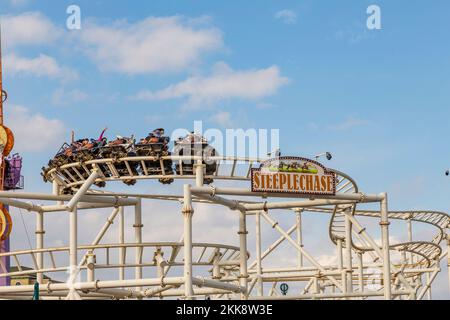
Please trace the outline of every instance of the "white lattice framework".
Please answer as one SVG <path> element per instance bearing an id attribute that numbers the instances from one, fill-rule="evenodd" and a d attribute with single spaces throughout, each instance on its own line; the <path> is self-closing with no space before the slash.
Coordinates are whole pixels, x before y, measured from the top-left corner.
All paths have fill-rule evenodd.
<path id="1" fill-rule="evenodd" d="M 333 196 L 315 196 L 309 199 L 301 196 L 253 193 L 247 188 L 219 187 L 221 180 L 249 182 L 251 169 L 258 167 L 262 159 L 223 157 L 210 157 L 220 165 L 213 175 L 206 175 L 202 158 L 186 156 L 158 157 L 134 157 L 119 159 L 107 159 L 68 164 L 48 172 L 46 177 L 53 185 L 53 194 L 0 192 L 0 201 L 7 205 L 27 210 L 36 215 L 36 248 L 0 254 L 9 257 L 18 268 L 12 273 L 0 264 L 0 277 L 36 275 L 38 283 L 43 283 L 45 275 L 69 272 L 69 281 L 62 283 L 40 284 L 41 298 L 46 299 L 142 299 L 146 298 L 221 299 L 363 299 L 375 297 L 387 299 L 416 299 L 431 298 L 432 285 L 440 271 L 441 262 L 450 255 L 450 217 L 446 213 L 430 211 L 388 211 L 387 194 L 368 194 L 361 192 L 353 179 L 341 172 L 333 170 L 337 176 L 337 194 Z M 239 246 L 211 243 L 192 243 L 192 221 L 195 217 L 195 203 L 222 205 L 237 213 Z M 181 203 L 180 222 L 185 226 L 181 241 L 145 243 L 141 240 L 144 231 L 142 201 L 175 201 Z M 331 242 L 336 248 L 337 263 L 326 265 L 320 263 L 314 253 L 309 251 L 303 240 L 303 215 L 316 213 L 328 214 L 330 218 L 328 234 Z M 124 193 L 93 189 L 93 183 L 106 182 L 108 187 L 115 181 L 158 179 L 186 180 L 181 193 L 168 195 Z M 50 212 L 69 214 L 70 222 L 67 231 L 71 236 L 67 247 L 44 248 L 45 229 L 44 225 L 45 215 Z M 78 212 L 91 209 L 112 208 L 112 212 L 92 243 L 83 245 L 78 238 Z M 289 243 L 295 250 L 296 265 L 264 266 L 264 261 L 284 243 Z M 0 299 L 29 299 L 35 286 L 0 287 Z M 189 160 L 195 162 L 193 175 L 179 174 L 167 175 L 164 171 L 164 161 L 180 162 Z M 406 224 L 408 241 L 400 244 L 390 244 L 389 225 L 391 220 L 402 221 Z M 412 223 L 430 224 L 435 230 L 435 235 L 428 241 L 413 240 Z M 124 223 L 124 211 L 126 207 L 134 208 L 134 243 L 125 243 L 124 236 L 127 229 Z M 265 250 L 262 246 L 262 224 L 265 220 L 280 237 Z M 116 243 L 104 244 L 102 239 L 114 221 L 119 221 L 119 235 Z M 273 212 L 286 211 L 285 219 L 292 219 L 292 227 L 288 229 L 281 228 Z M 379 221 L 379 235 L 370 234 L 362 222 L 365 218 Z M 254 256 L 250 257 L 248 230 L 253 223 L 256 236 Z M 162 175 L 152 175 L 146 166 L 147 161 L 159 161 Z M 278 285 L 285 282 L 293 285 L 288 295 L 279 294 Z M 379 203 L 379 210 L 360 210 L 360 204 Z M 102 280 L 102 272 L 115 270 L 116 280 Z M 128 269 L 134 269 L 134 277 L 130 279 L 125 276 Z M 52 205 L 36 205 L 35 201 L 52 201 Z M 204 186 L 205 179 L 214 179 L 214 185 Z M 127 175 L 116 168 L 118 164 L 127 168 Z M 155 276 L 144 276 L 144 272 L 150 268 Z M 32 262 L 25 269 L 23 261 Z M 131 169 L 140 166 L 140 172 Z M 230 229 L 230 238 L 236 234 Z M 101 168 L 108 168 L 108 175 Z M 380 236 L 382 242 L 374 240 Z"/>

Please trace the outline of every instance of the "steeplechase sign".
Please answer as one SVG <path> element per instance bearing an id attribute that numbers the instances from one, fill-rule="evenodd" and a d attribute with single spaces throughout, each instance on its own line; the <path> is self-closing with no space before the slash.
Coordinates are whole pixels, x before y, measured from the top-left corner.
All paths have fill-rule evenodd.
<path id="1" fill-rule="evenodd" d="M 308 195 L 336 195 L 336 177 L 334 173 L 330 171 L 317 161 L 298 157 L 280 157 L 268 160 L 261 164 L 260 168 L 256 169 L 252 169 L 251 176 L 251 182 L 252 192 L 277 193 L 286 193 Z"/>

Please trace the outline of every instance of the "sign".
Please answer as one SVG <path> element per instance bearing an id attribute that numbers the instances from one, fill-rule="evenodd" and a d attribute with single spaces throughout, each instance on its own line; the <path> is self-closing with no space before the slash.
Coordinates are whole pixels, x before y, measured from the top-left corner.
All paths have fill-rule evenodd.
<path id="1" fill-rule="evenodd" d="M 288 284 L 284 283 L 283 282 L 280 286 L 280 290 L 282 291 L 283 296 L 286 296 L 288 292 L 289 288 Z"/>
<path id="2" fill-rule="evenodd" d="M 281 157 L 268 160 L 261 164 L 260 168 L 256 169 L 252 169 L 251 176 L 251 180 L 252 192 L 277 193 L 284 193 L 308 195 L 336 195 L 336 177 L 334 173 L 330 171 L 318 162 L 313 160 L 297 157 Z"/>

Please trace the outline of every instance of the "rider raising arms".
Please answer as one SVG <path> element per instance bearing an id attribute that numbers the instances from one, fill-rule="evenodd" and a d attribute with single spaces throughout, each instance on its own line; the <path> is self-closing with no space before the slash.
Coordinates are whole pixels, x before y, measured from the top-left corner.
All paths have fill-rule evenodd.
<path id="1" fill-rule="evenodd" d="M 97 141 L 102 141 L 104 138 L 105 140 L 104 136 L 106 132 L 108 129 L 108 127 L 106 127 L 102 132 L 100 136 Z"/>

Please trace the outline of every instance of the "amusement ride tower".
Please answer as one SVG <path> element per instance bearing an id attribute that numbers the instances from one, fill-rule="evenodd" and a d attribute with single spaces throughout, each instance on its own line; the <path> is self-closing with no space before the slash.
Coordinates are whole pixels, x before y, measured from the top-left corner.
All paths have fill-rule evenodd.
<path id="1" fill-rule="evenodd" d="M 1 25 L 0 27 L 0 90 L 1 94 L 0 105 L 0 126 L 4 127 L 3 126 L 4 119 L 3 108 L 3 103 L 6 101 L 7 97 L 6 91 L 3 90 L 3 81 L 2 62 Z M 5 177 L 4 172 L 4 153 L 2 152 L 0 156 L 1 165 L 0 174 L 0 191 L 4 191 L 4 181 Z M 10 244 L 9 238 L 3 239 L 3 234 L 1 234 L 0 241 L 0 253 L 5 252 L 9 252 Z M 8 257 L 2 257 L 0 263 L 5 266 L 8 271 L 10 262 Z M 9 285 L 9 278 L 0 278 L 0 286 L 4 286 Z M 0 231 L 4 229 L 3 224 L 6 222 L 4 217 L 4 213 L 2 212 L 0 217 L 2 226 L 0 226 Z M 0 208 L 4 211 L 8 210 L 6 206 L 1 205 Z"/>
<path id="2" fill-rule="evenodd" d="M 1 25 L 0 28 L 0 90 L 1 94 L 0 105 L 0 191 L 11 190 L 15 190 L 21 182 L 20 171 L 22 159 L 17 155 L 11 158 L 7 158 L 10 154 L 14 146 L 14 136 L 11 130 L 4 125 L 4 111 L 3 106 L 7 99 L 7 94 L 3 87 L 2 52 Z M 12 220 L 9 211 L 9 207 L 1 202 L 0 207 L 0 254 L 10 252 L 10 241 L 9 237 L 12 230 Z M 1 256 L 0 259 L 0 269 L 3 271 L 9 272 L 10 268 L 10 257 Z M 9 277 L 2 277 L 0 280 L 0 286 L 5 286 L 9 285 Z"/>

